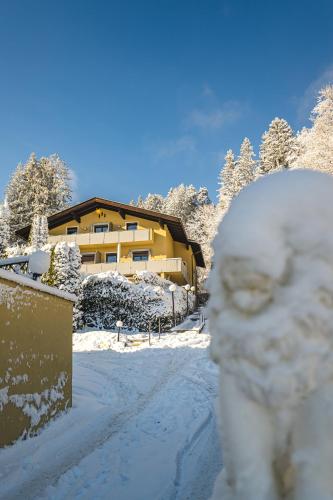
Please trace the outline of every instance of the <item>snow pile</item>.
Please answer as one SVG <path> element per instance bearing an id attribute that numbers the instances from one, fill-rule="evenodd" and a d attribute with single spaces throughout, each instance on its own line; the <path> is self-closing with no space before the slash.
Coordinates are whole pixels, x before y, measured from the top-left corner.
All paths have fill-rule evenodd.
<path id="1" fill-rule="evenodd" d="M 172 325 L 172 297 L 169 291 L 170 281 L 161 278 L 153 273 L 142 272 L 137 275 L 134 283 L 119 273 L 110 271 L 105 273 L 91 275 L 83 279 L 80 305 L 83 313 L 83 325 L 90 327 L 104 329 L 115 328 L 117 319 L 123 321 L 125 328 L 146 331 L 150 328 L 157 331 L 159 318 L 161 323 L 161 328 L 165 330 Z M 178 319 L 186 313 L 186 291 L 181 287 L 177 286 L 174 294 L 175 304 L 175 312 Z M 192 295 L 188 298 L 191 306 L 193 300 Z"/>
<path id="2" fill-rule="evenodd" d="M 221 366 L 221 411 L 224 447 L 231 455 L 225 457 L 227 478 L 238 492 L 237 498 L 253 500 L 278 498 L 267 464 L 276 463 L 282 489 L 289 486 L 285 482 L 289 466 L 298 467 L 301 492 L 297 499 L 332 498 L 332 488 L 327 496 L 313 485 L 317 483 L 313 475 L 307 473 L 310 456 L 316 447 L 319 453 L 311 457 L 319 471 L 324 461 L 328 462 L 330 471 L 333 465 L 331 437 L 326 436 L 327 445 L 321 441 L 322 430 L 333 425 L 332 416 L 323 424 L 324 415 L 333 414 L 332 402 L 322 396 L 322 384 L 330 384 L 333 376 L 333 177 L 310 171 L 294 171 L 274 174 L 258 181 L 247 188 L 233 203 L 221 226 L 215 241 L 215 265 L 210 284 L 210 324 L 212 331 L 212 356 Z M 304 400 L 308 401 L 303 418 L 300 409 Z M 289 450 L 291 439 L 295 449 Z M 245 421 L 240 415 L 247 415 Z M 251 434 L 255 440 L 248 439 Z"/>

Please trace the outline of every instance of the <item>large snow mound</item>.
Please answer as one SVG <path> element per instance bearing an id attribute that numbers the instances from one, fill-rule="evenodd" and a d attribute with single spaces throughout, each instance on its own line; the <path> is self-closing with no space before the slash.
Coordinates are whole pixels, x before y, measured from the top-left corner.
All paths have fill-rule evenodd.
<path id="1" fill-rule="evenodd" d="M 274 174 L 261 179 L 249 186 L 234 201 L 220 228 L 214 243 L 215 257 L 214 269 L 210 279 L 210 315 L 213 338 L 211 347 L 213 358 L 221 364 L 226 372 L 236 376 L 238 382 L 249 397 L 267 406 L 293 405 L 319 385 L 333 377 L 333 177 L 313 171 L 298 170 Z"/>

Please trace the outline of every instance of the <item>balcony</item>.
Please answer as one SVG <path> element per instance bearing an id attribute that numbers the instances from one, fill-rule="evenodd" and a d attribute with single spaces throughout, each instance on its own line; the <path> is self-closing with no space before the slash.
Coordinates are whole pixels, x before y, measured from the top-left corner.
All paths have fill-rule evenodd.
<path id="1" fill-rule="evenodd" d="M 187 267 L 181 258 L 169 258 L 167 259 L 160 259 L 144 261 L 132 261 L 116 263 L 101 263 L 83 264 L 81 267 L 81 272 L 85 274 L 93 274 L 110 271 L 116 271 L 126 276 L 135 274 L 137 272 L 146 270 L 157 273 L 164 273 L 168 274 L 177 273 L 181 273 L 185 281 L 188 282 L 188 278 Z"/>
<path id="2" fill-rule="evenodd" d="M 96 245 L 115 245 L 119 243 L 132 243 L 153 242 L 153 229 L 140 229 L 138 230 L 108 231 L 109 232 L 96 233 L 92 232 L 86 233 L 80 233 L 69 235 L 58 235 L 56 236 L 50 235 L 48 239 L 48 243 L 54 244 L 61 241 L 70 242 L 76 242 L 79 246 Z"/>

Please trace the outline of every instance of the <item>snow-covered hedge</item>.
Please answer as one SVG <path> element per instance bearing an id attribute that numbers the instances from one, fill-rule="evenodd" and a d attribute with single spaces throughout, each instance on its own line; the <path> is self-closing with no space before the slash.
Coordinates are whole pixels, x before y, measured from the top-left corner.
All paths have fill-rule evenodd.
<path id="1" fill-rule="evenodd" d="M 122 320 L 125 328 L 143 331 L 147 331 L 150 323 L 153 331 L 157 331 L 160 317 L 162 330 L 172 327 L 172 297 L 169 288 L 171 282 L 161 278 L 156 274 L 148 272 L 142 272 L 137 274 L 132 282 L 118 272 L 108 272 L 88 276 L 83 280 L 80 303 L 83 316 L 83 326 L 105 329 L 114 328 L 117 320 Z M 186 291 L 178 285 L 174 293 L 175 301 L 175 311 L 178 322 L 186 313 Z M 190 292 L 189 301 L 191 308 L 194 304 L 193 296 Z"/>

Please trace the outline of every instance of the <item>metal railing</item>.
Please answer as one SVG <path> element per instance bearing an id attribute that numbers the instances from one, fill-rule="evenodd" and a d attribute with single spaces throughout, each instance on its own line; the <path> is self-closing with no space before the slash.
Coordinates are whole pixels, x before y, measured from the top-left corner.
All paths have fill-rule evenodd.
<path id="1" fill-rule="evenodd" d="M 25 274 L 30 277 L 34 280 L 36 280 L 43 274 L 48 271 L 50 264 L 50 255 L 46 252 L 40 250 L 28 255 L 22 255 L 0 260 L 0 268 L 8 268 L 13 270 L 17 274 Z"/>

